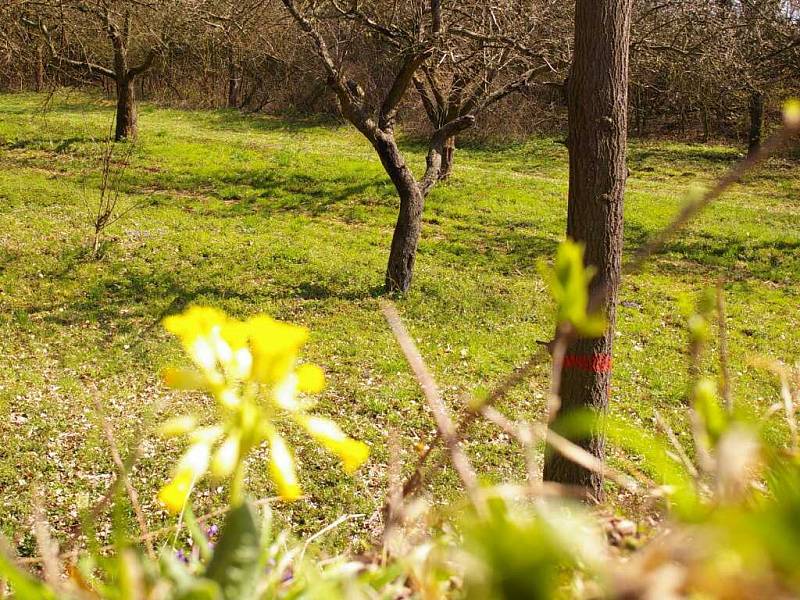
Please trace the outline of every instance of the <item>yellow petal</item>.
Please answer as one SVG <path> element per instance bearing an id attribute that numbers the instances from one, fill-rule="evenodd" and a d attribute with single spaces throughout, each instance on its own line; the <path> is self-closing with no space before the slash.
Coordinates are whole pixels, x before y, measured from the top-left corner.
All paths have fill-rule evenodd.
<path id="1" fill-rule="evenodd" d="M 247 324 L 250 330 L 250 342 L 253 358 L 253 378 L 260 382 L 274 384 L 284 379 L 290 372 L 294 364 L 299 349 L 308 337 L 308 332 L 306 328 L 280 322 L 265 316 L 260 316 L 248 320 Z"/>
<path id="2" fill-rule="evenodd" d="M 211 467 L 212 472 L 215 477 L 222 479 L 230 475 L 234 470 L 239 459 L 240 437 L 237 433 L 229 436 L 217 450 L 214 456 Z"/>
<path id="3" fill-rule="evenodd" d="M 190 415 L 185 415 L 171 418 L 164 422 L 158 429 L 158 434 L 163 437 L 174 437 L 186 434 L 195 429 L 197 424 L 197 421 L 195 417 Z"/>
<path id="4" fill-rule="evenodd" d="M 165 384 L 171 388 L 181 390 L 207 390 L 206 380 L 201 374 L 196 371 L 187 369 L 181 369 L 167 368 L 162 373 L 162 377 Z"/>
<path id="5" fill-rule="evenodd" d="M 217 364 L 217 356 L 214 347 L 207 337 L 196 337 L 187 349 L 191 359 L 203 370 L 207 372 L 215 372 Z"/>
<path id="6" fill-rule="evenodd" d="M 172 480 L 159 491 L 157 498 L 172 514 L 178 514 L 182 512 L 187 502 L 191 492 L 194 480 L 191 472 L 183 471 L 177 474 Z"/>
<path id="7" fill-rule="evenodd" d="M 221 326 L 225 323 L 227 318 L 224 313 L 214 308 L 193 306 L 188 309 L 181 314 L 167 317 L 163 320 L 164 327 L 170 332 L 178 336 L 185 343 L 189 344 L 194 337 L 207 335 L 215 327 Z"/>
<path id="8" fill-rule="evenodd" d="M 229 387 L 223 387 L 216 392 L 217 400 L 226 408 L 232 410 L 238 407 L 241 403 L 241 398 L 237 392 L 237 391 Z"/>
<path id="9" fill-rule="evenodd" d="M 208 445 L 209 451 L 212 444 L 222 437 L 225 432 L 222 426 L 218 425 L 204 427 L 198 428 L 192 431 L 189 438 L 192 444 L 199 445 Z M 200 451 L 198 449 L 197 451 L 199 456 Z M 189 451 L 194 450 L 191 447 Z"/>
<path id="10" fill-rule="evenodd" d="M 362 442 L 349 438 L 336 423 L 329 419 L 317 417 L 305 417 L 299 421 L 305 427 L 309 434 L 325 447 L 336 455 L 342 460 L 345 471 L 352 474 L 367 460 L 369 453 L 369 448 Z"/>
<path id="11" fill-rule="evenodd" d="M 247 346 L 250 334 L 250 328 L 247 323 L 228 318 L 222 326 L 220 332 L 222 337 L 234 351 L 248 347 Z"/>
<path id="12" fill-rule="evenodd" d="M 360 441 L 349 438 L 340 445 L 336 453 L 342 461 L 344 470 L 349 474 L 352 474 L 360 468 L 366 461 L 369 455 L 369 449 L 367 445 Z"/>
<path id="13" fill-rule="evenodd" d="M 301 495 L 301 490 L 296 475 L 294 462 L 291 452 L 282 437 L 276 433 L 272 432 L 269 436 L 271 454 L 270 467 L 271 475 L 277 486 L 280 495 L 284 500 L 291 501 L 298 499 Z"/>
<path id="14" fill-rule="evenodd" d="M 325 384 L 325 376 L 323 371 L 319 366 L 311 364 L 303 364 L 297 368 L 296 372 L 299 390 L 303 392 L 312 394 L 321 392 L 324 388 Z"/>
<path id="15" fill-rule="evenodd" d="M 253 358 L 249 348 L 239 348 L 234 353 L 233 359 L 229 367 L 230 375 L 236 379 L 241 381 L 249 378 L 252 372 L 253 362 Z"/>
<path id="16" fill-rule="evenodd" d="M 276 385 L 273 390 L 273 398 L 276 404 L 281 408 L 288 411 L 293 412 L 297 411 L 301 407 L 297 401 L 298 383 L 298 377 L 293 373 L 289 373 L 280 384 Z"/>
<path id="17" fill-rule="evenodd" d="M 177 473 L 188 473 L 196 480 L 203 476 L 207 470 L 210 458 L 210 444 L 205 441 L 193 444 L 181 458 L 178 464 Z"/>

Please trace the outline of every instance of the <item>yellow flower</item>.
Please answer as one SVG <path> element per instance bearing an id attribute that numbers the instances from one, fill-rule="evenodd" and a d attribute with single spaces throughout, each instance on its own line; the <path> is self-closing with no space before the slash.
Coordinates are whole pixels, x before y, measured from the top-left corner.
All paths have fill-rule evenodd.
<path id="1" fill-rule="evenodd" d="M 186 470 L 178 473 L 168 484 L 161 488 L 158 494 L 158 500 L 173 514 L 178 514 L 182 512 L 187 502 L 194 483 L 194 479 L 191 471 Z"/>
<path id="2" fill-rule="evenodd" d="M 185 344 L 190 345 L 198 337 L 208 336 L 214 328 L 220 327 L 228 320 L 224 313 L 214 308 L 193 306 L 181 314 L 166 317 L 163 321 L 165 329 L 179 337 Z"/>
<path id="3" fill-rule="evenodd" d="M 333 421 L 307 415 L 307 403 L 298 400 L 299 395 L 319 393 L 325 386 L 325 377 L 321 367 L 309 364 L 297 365 L 299 350 L 309 336 L 306 328 L 280 322 L 263 315 L 244 321 L 236 320 L 213 308 L 191 307 L 183 313 L 164 319 L 164 326 L 178 338 L 198 370 L 172 369 L 164 372 L 164 381 L 173 388 L 200 390 L 211 393 L 217 402 L 219 421 L 210 427 L 198 427 L 193 417 L 180 417 L 169 420 L 159 430 L 166 436 L 187 435 L 191 445 L 178 462 L 173 479 L 159 491 L 159 500 L 173 512 L 182 511 L 196 482 L 204 476 L 210 467 L 214 476 L 221 479 L 239 471 L 250 451 L 266 439 L 271 447 L 270 474 L 284 500 L 295 500 L 301 496 L 292 451 L 274 428 L 269 418 L 275 410 L 288 412 L 321 444 L 340 458 L 346 471 L 353 473 L 367 458 L 369 451 L 365 444 L 347 437 Z M 241 501 L 241 486 L 235 484 L 232 488 L 233 501 Z M 223 443 L 212 454 L 212 448 L 222 439 Z M 265 399 L 270 405 L 269 410 L 262 404 Z"/>
<path id="4" fill-rule="evenodd" d="M 279 494 L 284 500 L 293 501 L 301 497 L 301 489 L 297 480 L 294 462 L 291 452 L 282 437 L 272 430 L 269 434 L 270 451 L 271 451 L 270 469 L 271 475 L 278 488 Z"/>
<path id="5" fill-rule="evenodd" d="M 348 437 L 339 427 L 336 423 L 328 419 L 317 417 L 302 417 L 299 422 L 304 426 L 308 433 L 329 450 L 335 454 L 342 460 L 345 471 L 352 474 L 368 459 L 369 448 L 364 443 Z"/>
<path id="6" fill-rule="evenodd" d="M 299 349 L 307 339 L 308 332 L 307 328 L 280 322 L 265 316 L 259 316 L 246 321 L 250 331 L 250 341 L 253 358 L 253 364 L 252 371 L 254 379 L 262 383 L 273 384 L 283 381 L 293 368 Z"/>
<path id="7" fill-rule="evenodd" d="M 300 391 L 305 393 L 312 394 L 321 392 L 325 386 L 325 378 L 323 370 L 319 366 L 312 364 L 303 364 L 298 367 L 296 371 L 297 381 L 297 386 Z"/>
<path id="8" fill-rule="evenodd" d="M 158 432 L 162 437 L 175 437 L 186 434 L 192 431 L 196 428 L 197 424 L 196 418 L 189 415 L 174 417 L 165 422 L 159 427 Z"/>
<path id="9" fill-rule="evenodd" d="M 230 475 L 234 470 L 239 460 L 240 444 L 240 436 L 238 432 L 229 436 L 217 450 L 214 456 L 211 467 L 212 472 L 215 477 L 222 479 Z"/>

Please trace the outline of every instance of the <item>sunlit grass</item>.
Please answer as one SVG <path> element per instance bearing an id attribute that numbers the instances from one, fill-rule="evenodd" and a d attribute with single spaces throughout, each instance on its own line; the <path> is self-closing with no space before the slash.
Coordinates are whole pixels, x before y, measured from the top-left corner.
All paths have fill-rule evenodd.
<path id="1" fill-rule="evenodd" d="M 154 416 L 205 410 L 203 397 L 169 392 L 157 382 L 158 369 L 183 360 L 177 346 L 158 325 L 161 318 L 193 303 L 214 304 L 239 317 L 262 312 L 311 327 L 308 358 L 325 367 L 330 382 L 318 409 L 373 446 L 372 460 L 355 480 L 342 475 L 332 459 L 296 435 L 309 500 L 276 512 L 302 531 L 315 531 L 340 513 L 373 513 L 386 491 L 387 436 L 395 435 L 412 461 L 416 442 L 426 440 L 434 426 L 377 306 L 397 204 L 394 191 L 368 144 L 351 127 L 242 115 L 231 111 L 187 112 L 144 106 L 131 166 L 119 180 L 125 203 L 143 205 L 111 230 L 102 261 L 89 261 L 90 225 L 84 207 L 98 196 L 102 139 L 109 129 L 113 105 L 88 95 L 60 93 L 46 112 L 41 110 L 43 95 L 0 96 L 0 426 L 5 442 L 0 448 L 0 529 L 15 538 L 21 554 L 33 548 L 26 524 L 34 484 L 44 491 L 50 518 L 63 538 L 77 532 L 79 511 L 103 494 L 114 470 L 94 404 L 99 399 L 123 446 Z M 398 306 L 455 410 L 476 386 L 491 386 L 552 335 L 552 310 L 535 265 L 539 258 L 551 258 L 565 228 L 567 180 L 566 148 L 555 139 L 537 139 L 521 145 L 459 148 L 455 177 L 429 197 L 413 290 Z M 712 207 L 682 237 L 671 242 L 646 273 L 626 280 L 622 289 L 612 411 L 651 428 L 654 407 L 670 418 L 680 436 L 688 435 L 683 397 L 688 378 L 679 297 L 725 277 L 736 400 L 755 411 L 777 400 L 775 382 L 749 365 L 749 356 L 770 355 L 790 362 L 799 359 L 800 179 L 796 165 L 776 160 Z M 626 213 L 627 253 L 669 220 L 691 185 L 712 181 L 739 156 L 734 148 L 671 143 L 632 143 Z M 141 463 L 133 478 L 154 527 L 166 519 L 153 498 L 181 449 L 147 434 Z M 468 441 L 469 452 L 489 478 L 523 476 L 518 452 L 496 431 L 476 425 Z M 549 368 L 545 359 L 533 378 L 501 407 L 510 414 L 540 417 Z M 454 496 L 457 480 L 447 467 L 434 475 L 435 499 L 445 502 Z M 214 486 L 202 488 L 197 513 L 219 506 L 226 494 Z M 274 494 L 267 473 L 253 470 L 251 486 L 263 496 Z M 419 171 L 425 163 L 421 147 L 408 144 L 409 161 Z M 340 546 L 351 539 L 345 528 L 332 536 Z M 362 540 L 369 526 L 354 520 L 353 529 Z"/>

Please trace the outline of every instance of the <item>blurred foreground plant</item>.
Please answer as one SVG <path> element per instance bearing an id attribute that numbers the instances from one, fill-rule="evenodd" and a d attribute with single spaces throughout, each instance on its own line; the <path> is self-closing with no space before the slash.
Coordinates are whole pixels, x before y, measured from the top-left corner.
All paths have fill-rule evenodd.
<path id="1" fill-rule="evenodd" d="M 310 414 L 311 403 L 304 395 L 320 392 L 324 386 L 324 374 L 317 365 L 297 364 L 298 354 L 308 335 L 307 329 L 260 316 L 244 321 L 236 320 L 213 308 L 191 307 L 183 314 L 165 318 L 165 327 L 179 338 L 196 369 L 170 369 L 163 374 L 166 382 L 172 388 L 198 390 L 210 393 L 216 401 L 218 420 L 212 425 L 200 426 L 192 415 L 175 417 L 162 425 L 160 431 L 163 436 L 186 435 L 191 444 L 179 462 L 172 480 L 159 492 L 159 499 L 171 512 L 178 513 L 182 511 L 196 482 L 210 469 L 214 477 L 223 479 L 232 475 L 230 506 L 238 506 L 244 499 L 243 485 L 246 459 L 253 448 L 267 440 L 270 448 L 270 472 L 282 498 L 292 501 L 302 496 L 291 450 L 275 426 L 275 419 L 288 415 L 322 445 L 340 458 L 346 471 L 351 474 L 367 459 L 368 449 L 365 444 L 347 437 L 334 421 Z"/>

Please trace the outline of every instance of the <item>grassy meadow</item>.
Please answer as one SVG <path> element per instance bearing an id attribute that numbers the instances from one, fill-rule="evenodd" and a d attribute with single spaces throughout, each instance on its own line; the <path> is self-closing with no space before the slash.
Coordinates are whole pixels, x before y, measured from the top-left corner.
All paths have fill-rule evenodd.
<path id="1" fill-rule="evenodd" d="M 206 397 L 167 390 L 158 379 L 161 368 L 188 363 L 177 342 L 159 326 L 162 318 L 192 304 L 212 304 L 240 317 L 263 312 L 312 329 L 303 357 L 323 365 L 329 382 L 316 408 L 372 447 L 371 461 L 353 478 L 343 474 L 336 461 L 287 423 L 307 498 L 275 511 L 299 535 L 314 533 L 341 514 L 360 514 L 328 535 L 333 545 L 360 550 L 371 533 L 387 489 L 388 438 L 397 439 L 407 464 L 434 429 L 433 421 L 380 312 L 379 301 L 397 203 L 395 192 L 368 143 L 350 126 L 213 111 L 192 112 L 141 106 L 139 141 L 116 150 L 118 160 L 130 151 L 130 166 L 113 178 L 123 207 L 136 207 L 110 230 L 99 260 L 90 258 L 90 211 L 99 197 L 102 147 L 113 115 L 113 104 L 93 96 L 61 92 L 45 107 L 45 95 L 0 95 L 0 533 L 10 536 L 22 556 L 36 551 L 29 524 L 33 505 L 40 501 L 62 542 L 69 545 L 80 532 L 82 511 L 105 493 L 115 469 L 101 419 L 112 425 L 121 452 L 144 435 L 132 480 L 153 529 L 171 523 L 154 498 L 182 449 L 151 434 L 152 426 L 167 416 L 210 411 Z M 555 139 L 533 139 L 527 143 L 459 148 L 454 178 L 429 196 L 412 291 L 397 305 L 455 412 L 475 388 L 492 386 L 552 336 L 554 315 L 536 263 L 550 259 L 566 228 L 567 150 Z M 685 400 L 688 363 L 682 301 L 724 279 L 735 401 L 744 410 L 761 412 L 780 399 L 774 378 L 752 364 L 757 356 L 800 361 L 800 173 L 795 162 L 775 158 L 722 198 L 657 256 L 645 273 L 627 278 L 622 286 L 611 412 L 651 430 L 656 408 L 685 440 L 690 435 Z M 740 156 L 732 146 L 631 142 L 629 190 L 626 199 L 626 255 L 669 221 L 692 186 L 710 183 Z M 478 423 L 471 429 L 466 449 L 488 480 L 524 477 L 519 450 L 503 433 Z M 545 356 L 532 378 L 499 407 L 510 416 L 541 417 L 550 364 Z M 432 478 L 431 500 L 444 504 L 454 496 L 458 478 L 445 466 Z M 195 511 L 200 515 L 224 504 L 224 484 L 202 482 Z M 262 498 L 273 494 L 263 452 L 250 463 L 250 487 Z M 613 509 L 638 515 L 645 509 L 611 485 Z M 423 149 L 410 141 L 404 145 L 416 170 L 424 165 Z M 640 462 L 611 447 L 612 462 L 621 465 Z M 109 535 L 111 519 L 107 514 L 95 522 L 100 537 Z M 707 357 L 708 373 L 717 370 L 714 353 Z M 769 435 L 785 435 L 777 420 Z"/>

